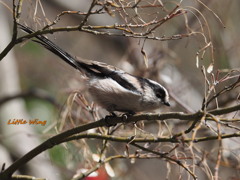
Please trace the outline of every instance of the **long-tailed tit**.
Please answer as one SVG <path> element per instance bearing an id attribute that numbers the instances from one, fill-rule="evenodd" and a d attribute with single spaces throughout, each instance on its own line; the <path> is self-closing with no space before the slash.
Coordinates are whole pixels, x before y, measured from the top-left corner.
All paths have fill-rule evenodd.
<path id="1" fill-rule="evenodd" d="M 114 111 L 132 113 L 147 111 L 150 111 L 159 108 L 161 104 L 165 105 L 170 106 L 169 101 L 169 95 L 167 90 L 163 86 L 156 82 L 152 80 L 140 77 L 134 76 L 123 71 L 113 66 L 107 65 L 107 64 L 94 61 L 78 60 L 63 50 L 51 41 L 42 35 L 38 35 L 35 37 L 39 40 L 33 40 L 38 43 L 39 43 L 66 62 L 81 72 L 87 77 L 89 90 L 90 93 L 96 102 L 108 111 L 114 114 Z M 19 24 L 19 27 L 24 31 L 30 34 L 35 32 L 35 31 L 25 26 Z"/>

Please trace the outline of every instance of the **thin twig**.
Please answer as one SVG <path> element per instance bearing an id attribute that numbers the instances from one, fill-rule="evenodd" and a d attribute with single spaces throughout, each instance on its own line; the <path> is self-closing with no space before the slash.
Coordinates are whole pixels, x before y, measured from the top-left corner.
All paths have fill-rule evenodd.
<path id="1" fill-rule="evenodd" d="M 14 95 L 6 96 L 2 98 L 0 98 L 0 106 L 1 106 L 5 103 L 11 100 L 13 100 L 17 98 L 25 98 L 32 97 L 41 99 L 49 102 L 55 106 L 60 109 L 62 106 L 55 100 L 57 99 L 55 99 L 47 93 L 45 91 L 37 89 L 30 89 L 30 90 L 23 92 L 18 93 Z"/>
<path id="2" fill-rule="evenodd" d="M 84 19 L 78 27 L 79 30 L 81 30 L 84 25 L 85 25 L 88 20 L 88 19 L 91 14 L 92 9 L 93 9 L 96 4 L 97 0 L 92 0 L 92 2 L 90 8 L 88 9 L 88 13 L 86 15 Z"/>
<path id="3" fill-rule="evenodd" d="M 150 152 L 154 154 L 159 155 L 160 158 L 164 158 L 171 162 L 173 162 L 177 164 L 186 170 L 193 178 L 193 179 L 197 180 L 197 176 L 188 168 L 186 168 L 188 167 L 184 165 L 180 160 L 176 159 L 170 157 L 165 154 L 160 153 L 155 151 L 153 151 L 147 148 L 145 148 L 137 144 L 133 143 L 130 144 L 141 149 L 145 151 Z"/>
<path id="4" fill-rule="evenodd" d="M 56 135 L 50 138 L 32 150 L 21 158 L 16 161 L 4 171 L 0 174 L 0 178 L 3 178 L 0 180 L 4 180 L 10 177 L 19 167 L 27 162 L 39 154 L 46 150 L 51 148 L 56 145 L 60 143 L 65 139 L 75 134 L 76 134 L 95 128 L 109 125 L 109 122 L 113 123 L 114 125 L 120 123 L 125 122 L 132 123 L 130 122 L 135 122 L 143 120 L 163 120 L 172 119 L 187 120 L 192 121 L 196 120 L 196 118 L 202 117 L 202 112 L 198 112 L 194 114 L 175 113 L 157 114 L 150 115 L 146 114 L 127 117 L 129 118 L 126 120 L 121 117 L 112 117 L 108 122 L 108 124 L 104 119 L 91 123 L 80 126 L 77 127 Z M 220 115 L 228 113 L 235 111 L 240 110 L 240 105 L 237 105 L 232 107 L 219 109 L 211 111 L 210 112 L 211 114 L 216 115 Z M 222 138 L 231 137 L 238 137 L 240 133 L 235 133 L 227 136 L 222 134 Z M 207 138 L 202 138 L 194 140 L 194 142 L 204 141 Z M 208 141 L 209 140 L 215 139 L 215 137 L 210 137 L 212 138 L 207 137 Z M 177 141 L 176 139 L 172 141 Z"/>

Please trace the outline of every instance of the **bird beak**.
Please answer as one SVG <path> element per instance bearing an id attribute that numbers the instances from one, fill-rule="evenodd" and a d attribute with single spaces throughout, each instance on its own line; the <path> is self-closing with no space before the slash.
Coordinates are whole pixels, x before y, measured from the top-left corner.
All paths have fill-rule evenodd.
<path id="1" fill-rule="evenodd" d="M 171 103 L 167 102 L 162 103 L 167 106 L 170 106 L 170 104 Z"/>

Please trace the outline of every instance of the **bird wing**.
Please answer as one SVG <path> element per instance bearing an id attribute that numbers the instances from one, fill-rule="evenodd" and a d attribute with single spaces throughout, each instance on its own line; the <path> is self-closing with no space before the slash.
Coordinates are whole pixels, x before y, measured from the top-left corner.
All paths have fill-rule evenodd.
<path id="1" fill-rule="evenodd" d="M 137 92 L 137 88 L 130 82 L 128 81 L 129 77 L 134 79 L 135 78 L 131 75 L 113 66 L 100 62 L 90 60 L 86 60 L 78 58 L 78 59 L 74 57 L 55 44 L 44 36 L 42 35 L 36 35 L 37 40 L 33 40 L 33 41 L 38 43 L 53 53 L 58 56 L 67 63 L 78 70 L 83 73 L 88 77 L 92 77 L 93 76 L 99 78 L 111 78 L 115 81 L 120 85 L 128 90 Z M 35 32 L 35 31 L 28 27 L 20 24 L 17 25 L 24 31 L 30 34 Z"/>

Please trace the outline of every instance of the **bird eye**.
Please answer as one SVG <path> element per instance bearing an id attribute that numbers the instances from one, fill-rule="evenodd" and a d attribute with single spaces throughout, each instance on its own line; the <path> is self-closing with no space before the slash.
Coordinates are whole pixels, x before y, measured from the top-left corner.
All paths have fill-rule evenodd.
<path id="1" fill-rule="evenodd" d="M 161 99 L 162 98 L 163 98 L 162 94 L 158 93 L 157 92 L 156 96 Z"/>

